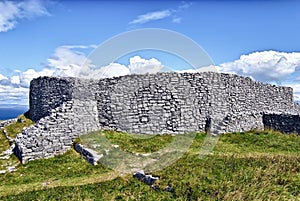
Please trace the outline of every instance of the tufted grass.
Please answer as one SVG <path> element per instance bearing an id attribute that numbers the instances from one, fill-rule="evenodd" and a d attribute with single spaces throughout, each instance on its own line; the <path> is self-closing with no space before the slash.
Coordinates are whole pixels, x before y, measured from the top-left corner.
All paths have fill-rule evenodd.
<path id="1" fill-rule="evenodd" d="M 188 152 L 176 162 L 162 170 L 150 173 L 160 177 L 158 184 L 162 190 L 155 191 L 143 183 L 136 180 L 130 175 L 120 175 L 100 165 L 94 166 L 86 163 L 84 159 L 73 150 L 54 158 L 32 161 L 25 165 L 19 165 L 17 172 L 0 175 L 0 200 L 299 200 L 300 194 L 300 137 L 296 135 L 286 135 L 270 130 L 264 131 L 253 131 L 229 134 L 221 136 L 212 154 L 203 159 L 199 159 L 198 154 L 205 137 L 204 133 L 198 133 Z M 154 151 L 168 143 L 172 136 L 157 136 L 147 139 L 151 146 L 147 146 L 138 138 L 132 138 L 129 134 L 110 131 L 105 133 L 113 144 L 117 144 L 127 150 L 140 151 Z M 174 189 L 171 193 L 163 190 L 167 185 L 171 185 Z"/>

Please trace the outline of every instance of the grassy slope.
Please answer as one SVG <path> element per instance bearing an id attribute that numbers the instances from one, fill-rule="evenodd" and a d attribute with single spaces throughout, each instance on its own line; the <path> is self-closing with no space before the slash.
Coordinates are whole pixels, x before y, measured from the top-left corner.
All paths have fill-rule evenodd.
<path id="1" fill-rule="evenodd" d="M 284 135 L 271 131 L 255 132 L 228 134 L 221 137 L 212 155 L 204 159 L 198 159 L 198 153 L 206 134 L 198 134 L 188 153 L 172 165 L 163 170 L 151 173 L 160 177 L 158 184 L 163 188 L 169 184 L 173 186 L 175 192 L 167 192 L 163 190 L 156 191 L 128 175 L 118 176 L 113 172 L 101 166 L 92 166 L 88 164 L 76 153 L 72 150 L 63 155 L 53 158 L 34 161 L 19 166 L 17 172 L 0 175 L 0 200 L 113 200 L 117 199 L 124 200 L 168 200 L 172 199 L 181 200 L 252 200 L 256 199 L 267 200 L 299 200 L 300 194 L 300 137 L 295 135 Z M 146 151 L 158 148 L 170 140 L 168 136 L 157 137 L 149 143 L 144 143 L 139 139 L 132 139 L 127 134 L 121 133 L 105 132 L 113 144 L 118 144 L 126 150 Z"/>
<path id="2" fill-rule="evenodd" d="M 31 125 L 34 123 L 29 119 L 24 116 L 25 115 L 21 115 L 17 118 L 19 118 L 23 120 L 22 122 L 17 122 L 13 124 L 8 125 L 4 127 L 7 132 L 7 135 L 12 138 L 14 139 L 17 135 L 19 133 L 21 133 L 23 128 Z M 9 166 L 20 163 L 16 156 L 12 155 L 11 155 L 9 159 L 7 160 L 0 159 L 0 170 L 4 170 Z M 0 129 L 0 156 L 2 152 L 10 148 L 10 146 L 9 142 L 4 135 L 3 130 L 4 129 Z"/>

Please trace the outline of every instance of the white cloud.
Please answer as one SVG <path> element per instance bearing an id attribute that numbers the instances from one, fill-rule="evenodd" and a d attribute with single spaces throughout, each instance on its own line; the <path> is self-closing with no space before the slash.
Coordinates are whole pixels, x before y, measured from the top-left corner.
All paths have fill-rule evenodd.
<path id="1" fill-rule="evenodd" d="M 15 3 L 6 1 L 2 2 L 0 2 L 0 32 L 4 32 L 14 28 L 16 23 L 17 23 L 15 19 L 17 16 L 19 12 L 19 10 L 18 6 L 15 5 Z"/>
<path id="2" fill-rule="evenodd" d="M 164 67 L 157 59 L 153 58 L 148 60 L 137 56 L 130 58 L 129 65 L 127 66 L 116 63 L 112 63 L 107 66 L 102 67 L 98 69 L 94 69 L 89 63 L 84 53 L 80 51 L 82 49 L 93 48 L 95 45 L 87 46 L 72 46 L 61 46 L 55 49 L 54 54 L 49 58 L 47 63 L 42 70 L 38 71 L 34 69 L 28 69 L 24 71 L 15 70 L 15 74 L 8 78 L 0 73 L 0 100 L 2 104 L 28 104 L 28 97 L 30 81 L 35 78 L 42 76 L 76 77 L 82 69 L 82 66 L 85 62 L 89 68 L 86 72 L 89 78 L 99 79 L 108 77 L 121 76 L 129 74 L 152 73 L 158 72 Z"/>
<path id="3" fill-rule="evenodd" d="M 184 2 L 184 0 L 180 6 L 179 5 L 176 11 L 177 12 L 181 11 L 190 7 L 193 3 L 191 2 Z"/>
<path id="4" fill-rule="evenodd" d="M 169 10 L 161 10 L 163 11 L 158 11 L 146 13 L 147 14 L 140 15 L 134 20 L 129 23 L 131 24 L 143 24 L 148 22 L 151 21 L 163 19 L 170 16 L 171 15 L 171 11 Z"/>
<path id="5" fill-rule="evenodd" d="M 107 66 L 102 67 L 98 69 L 91 71 L 87 77 L 90 78 L 94 79 L 107 78 L 115 77 L 120 76 L 126 75 L 130 74 L 130 69 L 125 66 L 121 64 L 117 63 L 112 63 Z"/>
<path id="6" fill-rule="evenodd" d="M 35 17 L 38 16 L 42 16 L 46 15 L 49 16 L 50 14 L 47 9 L 43 3 L 43 0 L 29 0 L 21 2 L 18 5 L 21 11 L 20 16 L 20 17 L 29 18 Z"/>
<path id="7" fill-rule="evenodd" d="M 139 74 L 152 73 L 156 73 L 158 72 L 164 67 L 161 62 L 154 58 L 152 58 L 148 60 L 145 59 L 140 57 L 141 56 L 135 56 L 131 58 L 130 59 L 130 63 L 128 67 L 132 75 L 133 74 Z"/>
<path id="8" fill-rule="evenodd" d="M 20 84 L 20 76 L 12 76 L 11 79 L 11 83 L 14 84 L 18 84 L 16 85 Z"/>
<path id="9" fill-rule="evenodd" d="M 292 79 L 291 81 L 290 76 L 295 75 L 300 72 L 300 52 L 287 53 L 285 52 L 280 52 L 269 50 L 271 51 L 256 52 L 246 55 L 240 56 L 240 59 L 230 62 L 222 64 L 217 67 L 221 72 L 225 72 L 232 73 L 245 76 L 249 76 L 258 81 L 270 83 L 276 83 L 285 86 L 289 86 L 293 88 L 294 92 L 294 98 L 296 101 L 300 101 L 300 89 L 299 78 Z"/>
<path id="10" fill-rule="evenodd" d="M 30 83 L 31 80 L 38 77 L 43 76 L 52 76 L 55 71 L 52 69 L 44 68 L 43 70 L 39 71 L 37 71 L 33 69 L 29 69 L 24 72 L 20 72 L 18 76 L 19 76 L 20 84 L 19 84 L 20 86 L 25 88 L 29 87 Z"/>
<path id="11" fill-rule="evenodd" d="M 155 73 L 160 72 L 160 70 L 164 68 L 164 67 L 161 62 L 154 58 L 149 59 L 149 60 L 142 58 L 139 56 L 134 56 L 129 59 L 129 65 L 127 66 L 117 63 L 112 63 L 106 66 L 103 66 L 97 69 L 85 69 L 85 76 L 82 76 L 82 77 L 98 79 L 103 78 L 108 78 L 126 75 L 131 74 L 144 74 L 148 73 L 152 74 Z"/>
<path id="12" fill-rule="evenodd" d="M 268 82 L 273 82 L 280 83 L 285 80 L 289 76 L 294 73 L 298 70 L 300 70 L 300 53 L 296 52 L 291 53 L 271 51 L 265 51 L 261 52 L 256 52 L 246 55 L 242 55 L 239 59 L 232 62 L 221 64 L 218 68 L 220 71 L 225 72 L 234 73 L 245 76 L 249 76 L 259 81 Z"/>
<path id="13" fill-rule="evenodd" d="M 49 13 L 44 5 L 42 1 L 36 0 L 30 0 L 26 1 L 4 1 L 0 2 L 0 32 L 5 32 L 10 30 L 16 27 L 16 23 L 17 24 L 19 19 L 26 18 L 31 18 L 40 16 L 49 15 Z"/>
<path id="14" fill-rule="evenodd" d="M 192 4 L 190 3 L 182 2 L 181 6 L 180 4 L 176 9 L 167 9 L 151 12 L 137 16 L 136 19 L 135 19 L 128 23 L 131 24 L 143 24 L 152 21 L 154 21 L 164 19 L 173 16 L 173 20 L 171 21 L 175 23 L 180 23 L 182 18 L 174 16 L 173 15 L 173 14 L 181 12 L 185 9 L 189 8 Z"/>
<path id="15" fill-rule="evenodd" d="M 9 79 L 5 76 L 1 74 L 0 75 L 0 80 L 6 80 Z"/>
<path id="16" fill-rule="evenodd" d="M 49 68 L 54 70 L 53 75 L 56 76 L 76 77 L 80 71 L 81 67 L 86 60 L 87 59 L 83 52 L 74 50 L 77 49 L 86 49 L 91 47 L 89 46 L 61 46 L 57 48 L 56 47 L 55 53 L 48 60 L 48 65 L 47 65 Z"/>
<path id="17" fill-rule="evenodd" d="M 1 85 L 0 83 L 0 100 L 1 104 L 10 104 L 27 105 L 28 103 L 28 88 L 18 87 L 17 87 L 14 85 Z"/>
<path id="18" fill-rule="evenodd" d="M 178 17 L 174 17 L 172 20 L 172 22 L 177 23 L 181 23 L 182 19 L 183 18 Z"/>
<path id="19" fill-rule="evenodd" d="M 81 65 L 86 59 L 85 54 L 79 50 L 84 49 L 90 48 L 95 46 L 61 46 L 56 48 L 53 55 L 49 58 L 47 63 L 42 70 L 38 71 L 34 69 L 28 69 L 24 71 L 15 70 L 15 74 L 10 77 L 7 77 L 1 74 L 0 75 L 0 100 L 1 104 L 22 104 L 20 105 L 28 104 L 28 97 L 30 81 L 35 78 L 42 76 L 61 76 L 74 77 L 79 70 Z"/>

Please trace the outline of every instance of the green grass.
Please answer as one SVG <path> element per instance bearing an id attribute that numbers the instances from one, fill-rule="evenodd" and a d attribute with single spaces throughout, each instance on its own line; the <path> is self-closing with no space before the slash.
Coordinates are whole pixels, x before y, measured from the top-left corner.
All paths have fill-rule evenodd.
<path id="1" fill-rule="evenodd" d="M 24 116 L 25 115 L 21 115 L 17 118 L 19 118 L 23 120 L 22 122 L 17 122 L 6 126 L 3 128 L 7 131 L 7 135 L 12 138 L 14 139 L 17 135 L 19 133 L 21 133 L 23 128 L 26 127 L 27 127 L 33 124 L 33 121 L 32 121 Z M 12 155 L 8 158 L 10 159 L 0 159 L 0 170 L 5 170 L 8 166 L 12 166 L 20 163 L 16 156 Z M 10 148 L 10 143 L 6 138 L 4 134 L 3 129 L 0 129 L 0 157 L 2 152 Z"/>
<path id="2" fill-rule="evenodd" d="M 29 127 L 29 126 L 34 124 L 34 122 L 28 118 L 27 118 L 23 115 L 21 115 L 17 118 L 22 119 L 22 122 L 17 122 L 13 124 L 8 125 L 3 128 L 5 128 L 7 132 L 9 137 L 14 138 L 18 135 L 17 134 L 21 133 L 23 128 L 25 127 Z"/>
<path id="3" fill-rule="evenodd" d="M 110 144 L 115 144 L 119 146 L 122 150 L 130 152 L 146 153 L 153 152 L 157 151 L 162 148 L 166 145 L 171 142 L 173 137 L 170 135 L 151 135 L 133 134 L 129 134 L 121 132 L 118 132 L 106 130 L 107 131 L 99 131 L 90 133 L 86 135 L 81 136 L 80 138 L 80 142 L 86 146 L 87 146 L 91 148 L 93 147 L 91 146 L 95 144 L 104 146 L 106 145 L 102 142 L 107 139 L 108 139 Z"/>
<path id="4" fill-rule="evenodd" d="M 0 129 L 0 154 L 4 151 L 8 149 L 10 146 L 9 147 L 9 142 L 4 135 L 3 130 L 4 129 Z"/>
<path id="5" fill-rule="evenodd" d="M 100 165 L 94 166 L 86 163 L 84 159 L 72 150 L 60 156 L 54 158 L 32 161 L 25 165 L 19 165 L 17 172 L 0 175 L 0 200 L 300 200 L 300 136 L 283 134 L 269 130 L 267 131 L 252 131 L 241 133 L 228 134 L 221 136 L 214 150 L 213 154 L 203 159 L 198 159 L 199 151 L 205 138 L 205 134 L 197 134 L 192 146 L 181 158 L 171 165 L 163 169 L 150 173 L 160 177 L 157 184 L 162 188 L 156 191 L 143 183 L 136 180 L 130 175 L 118 175 Z M 123 150 L 140 152 L 155 151 L 164 147 L 173 140 L 173 136 L 155 136 L 143 140 L 138 136 L 134 136 L 124 133 L 107 131 L 102 133 L 109 139 L 111 144 L 118 144 Z M 95 133 L 84 139 L 79 139 L 85 142 L 89 140 L 98 140 Z M 168 184 L 174 188 L 174 192 L 167 192 L 163 190 Z"/>

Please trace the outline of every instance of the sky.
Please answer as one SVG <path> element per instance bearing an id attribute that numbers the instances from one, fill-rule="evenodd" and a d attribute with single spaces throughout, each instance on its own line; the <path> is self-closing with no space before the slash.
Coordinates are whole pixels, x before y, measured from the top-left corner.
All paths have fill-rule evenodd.
<path id="1" fill-rule="evenodd" d="M 95 49 L 109 39 L 119 34 L 145 28 L 156 28 L 170 30 L 182 34 L 202 47 L 220 72 L 228 72 L 250 77 L 257 81 L 294 87 L 294 99 L 300 101 L 300 1 L 294 0 L 269 0 L 263 1 L 255 0 L 251 1 L 239 0 L 166 1 L 58 1 L 52 0 L 40 1 L 36 0 L 22 1 L 14 1 L 0 0 L 0 104 L 9 104 L 28 105 L 28 88 L 31 80 L 39 76 L 75 76 Z M 159 70 L 165 67 L 174 67 L 180 70 L 180 66 L 188 68 L 189 64 L 182 59 L 164 52 L 146 50 L 138 52 L 132 52 L 103 67 L 113 69 L 107 72 L 111 75 L 120 75 L 144 71 Z"/>

